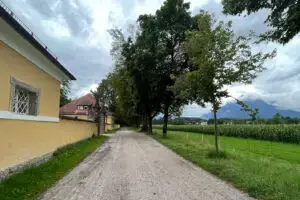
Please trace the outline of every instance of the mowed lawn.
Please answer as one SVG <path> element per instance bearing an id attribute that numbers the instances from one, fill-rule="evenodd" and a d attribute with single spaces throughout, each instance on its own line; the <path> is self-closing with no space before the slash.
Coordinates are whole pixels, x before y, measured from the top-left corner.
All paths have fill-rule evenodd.
<path id="1" fill-rule="evenodd" d="M 256 140 L 250 139 L 244 139 L 229 137 L 219 137 L 221 149 L 226 151 L 227 155 L 226 159 L 216 158 L 208 158 L 206 154 L 214 148 L 214 136 L 188 132 L 168 132 L 168 136 L 166 139 L 162 138 L 161 130 L 156 129 L 153 137 L 163 144 L 171 149 L 186 159 L 191 161 L 202 168 L 214 174 L 224 180 L 229 182 L 236 187 L 246 192 L 251 196 L 260 199 L 275 200 L 279 199 L 300 200 L 300 145 Z"/>

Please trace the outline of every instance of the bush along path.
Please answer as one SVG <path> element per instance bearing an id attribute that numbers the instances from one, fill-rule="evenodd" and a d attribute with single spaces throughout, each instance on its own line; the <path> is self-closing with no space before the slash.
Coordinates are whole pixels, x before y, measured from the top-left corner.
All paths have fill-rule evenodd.
<path id="1" fill-rule="evenodd" d="M 35 200 L 43 192 L 54 184 L 61 178 L 71 169 L 75 166 L 98 147 L 106 140 L 106 137 L 102 136 L 88 139 L 74 144 L 69 145 L 56 151 L 51 159 L 45 163 L 41 164 L 41 165 L 25 169 L 24 171 L 13 175 L 7 179 L 0 183 L 0 200 Z"/>
<path id="2" fill-rule="evenodd" d="M 155 129 L 156 134 L 153 135 L 154 138 L 184 158 L 222 179 L 231 183 L 236 187 L 246 192 L 251 196 L 259 199 L 268 200 L 298 200 L 300 196 L 300 146 L 295 144 L 287 144 L 275 142 L 221 136 L 219 142 L 221 153 L 217 158 L 215 157 L 214 142 L 214 137 L 210 135 L 188 132 L 170 131 L 168 136 L 165 140 L 162 136 L 162 130 Z"/>

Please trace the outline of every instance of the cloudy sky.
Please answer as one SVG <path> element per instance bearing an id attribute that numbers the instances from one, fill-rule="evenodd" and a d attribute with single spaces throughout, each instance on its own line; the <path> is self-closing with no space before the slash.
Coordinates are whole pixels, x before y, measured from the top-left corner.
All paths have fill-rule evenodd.
<path id="1" fill-rule="evenodd" d="M 49 1 L 41 0 L 2 0 L 46 45 L 56 54 L 63 65 L 77 77 L 77 81 L 72 83 L 72 97 L 78 97 L 88 92 L 98 84 L 112 69 L 112 60 L 109 53 L 110 49 L 111 41 L 107 30 L 111 28 L 119 28 L 126 30 L 129 24 L 133 24 L 140 14 L 146 14 L 154 13 L 162 4 L 164 0 L 53 0 Z M 262 44 L 253 47 L 257 50 L 266 51 L 271 51 L 277 47 L 277 56 L 271 61 L 265 63 L 266 70 L 259 75 L 252 85 L 233 85 L 228 88 L 231 94 L 237 97 L 242 98 L 262 99 L 272 104 L 282 108 L 300 111 L 300 38 L 299 35 L 284 46 L 274 43 Z M 268 29 L 263 23 L 269 11 L 262 11 L 247 17 L 234 17 L 221 15 L 222 8 L 219 0 L 190 0 L 192 14 L 197 14 L 200 9 L 204 9 L 213 12 L 219 20 L 233 20 L 233 27 L 237 34 L 242 35 L 246 33 L 250 30 L 261 33 Z M 190 105 L 185 107 L 183 116 L 199 116 L 209 111 L 209 107 L 204 109 L 200 108 L 196 105 Z"/>

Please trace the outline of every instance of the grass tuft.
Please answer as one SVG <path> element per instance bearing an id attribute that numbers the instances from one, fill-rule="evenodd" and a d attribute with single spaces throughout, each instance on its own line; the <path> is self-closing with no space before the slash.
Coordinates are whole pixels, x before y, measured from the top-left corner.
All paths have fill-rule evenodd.
<path id="1" fill-rule="evenodd" d="M 120 129 L 118 128 L 119 129 L 107 130 L 106 129 L 105 134 L 114 134 Z"/>
<path id="2" fill-rule="evenodd" d="M 225 159 L 228 157 L 227 152 L 222 150 L 219 150 L 218 154 L 215 149 L 210 149 L 212 150 L 209 150 L 207 154 L 207 158 L 212 158 L 212 159 L 216 158 Z"/>

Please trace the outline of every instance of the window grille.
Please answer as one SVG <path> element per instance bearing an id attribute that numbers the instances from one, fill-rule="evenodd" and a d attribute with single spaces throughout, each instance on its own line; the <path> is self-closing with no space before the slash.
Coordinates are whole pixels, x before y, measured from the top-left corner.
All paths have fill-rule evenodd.
<path id="1" fill-rule="evenodd" d="M 26 115 L 38 115 L 39 95 L 39 89 L 34 88 L 22 82 L 15 79 L 16 78 L 11 78 L 11 111 L 19 114 Z"/>
<path id="2" fill-rule="evenodd" d="M 83 106 L 77 106 L 77 110 L 83 110 L 84 109 Z"/>

